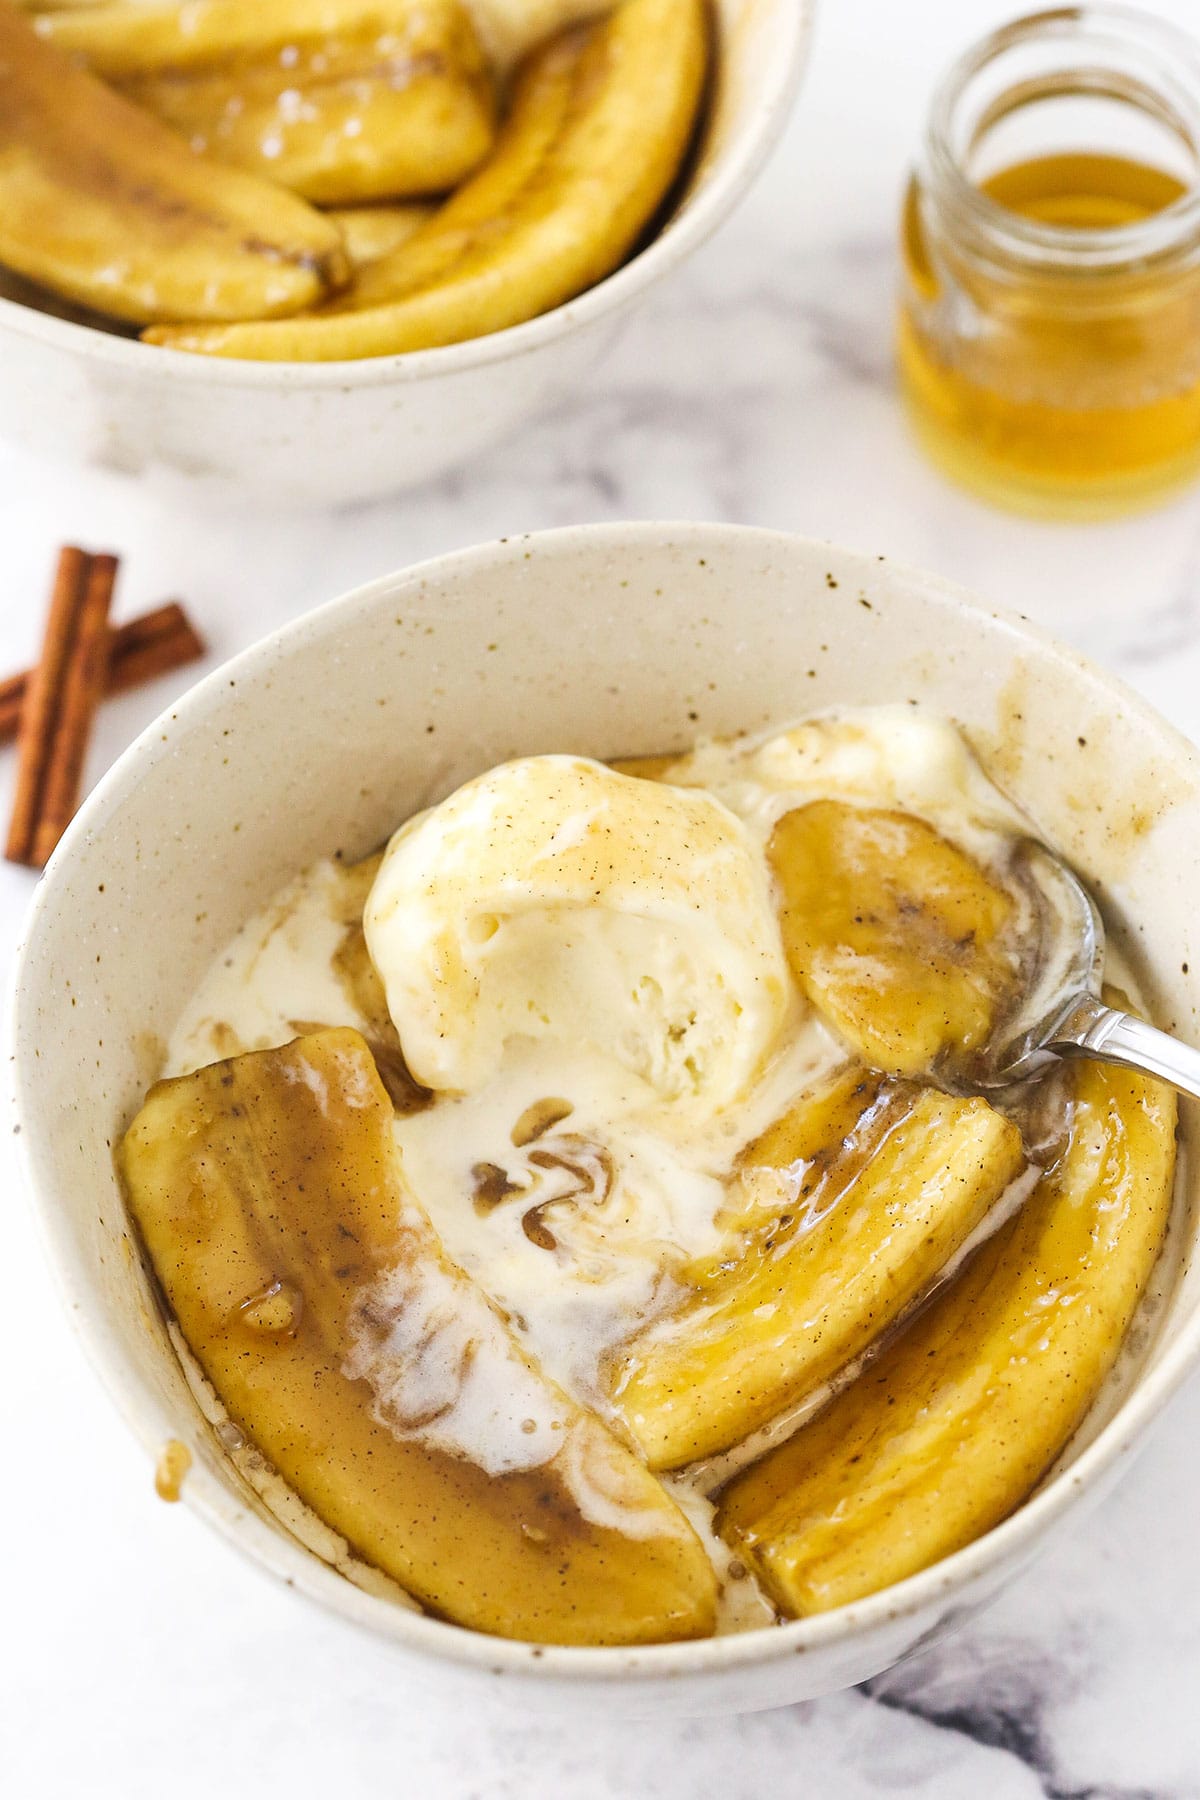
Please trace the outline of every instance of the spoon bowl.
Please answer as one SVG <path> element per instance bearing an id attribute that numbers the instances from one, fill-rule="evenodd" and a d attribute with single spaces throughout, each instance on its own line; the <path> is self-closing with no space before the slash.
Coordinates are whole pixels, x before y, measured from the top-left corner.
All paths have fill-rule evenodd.
<path id="1" fill-rule="evenodd" d="M 1018 883 L 1030 906 L 1029 930 L 1038 948 L 1028 985 L 972 1073 L 972 1088 L 986 1092 L 1013 1087 L 1047 1071 L 1064 1058 L 1083 1055 L 1131 1068 L 1169 1082 L 1181 1092 L 1200 1099 L 1200 1053 L 1146 1022 L 1105 1004 L 1101 998 L 1105 947 L 1104 925 L 1092 895 L 1063 860 L 1038 840 L 1027 839 L 1018 850 Z"/>
<path id="2" fill-rule="evenodd" d="M 1065 862 L 1040 841 L 1028 837 L 1017 848 L 1015 863 L 1018 887 L 1028 910 L 1027 933 L 1036 950 L 1031 959 L 1031 973 L 1013 1009 L 1002 1019 L 983 1057 L 972 1071 L 972 1085 L 984 1091 L 1008 1087 L 1042 1073 L 1055 1064 L 1061 1053 L 1050 1047 L 1063 1021 L 1083 996 L 1100 999 L 1105 954 L 1105 931 L 1100 913 L 1087 889 Z"/>

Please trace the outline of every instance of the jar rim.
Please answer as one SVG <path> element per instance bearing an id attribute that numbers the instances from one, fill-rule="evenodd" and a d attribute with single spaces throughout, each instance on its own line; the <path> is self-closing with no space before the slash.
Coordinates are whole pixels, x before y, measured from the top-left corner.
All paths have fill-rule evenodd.
<path id="1" fill-rule="evenodd" d="M 1118 226 L 1066 227 L 1032 219 L 1001 204 L 970 178 L 952 144 L 956 109 L 973 79 L 1008 50 L 1032 41 L 1107 39 L 1110 45 L 1123 41 L 1138 53 L 1160 59 L 1164 86 L 1170 88 L 1175 113 L 1182 99 L 1185 126 L 1200 169 L 1200 42 L 1185 31 L 1138 8 L 1110 0 L 1091 0 L 1085 4 L 1051 9 L 1023 16 L 977 40 L 949 66 L 933 93 L 924 149 L 929 172 L 938 187 L 938 199 L 991 239 L 1002 242 L 1007 253 L 1045 267 L 1117 268 L 1188 249 L 1200 255 L 1200 171 L 1182 194 L 1142 220 Z M 1186 75 L 1181 91 L 1179 70 Z"/>

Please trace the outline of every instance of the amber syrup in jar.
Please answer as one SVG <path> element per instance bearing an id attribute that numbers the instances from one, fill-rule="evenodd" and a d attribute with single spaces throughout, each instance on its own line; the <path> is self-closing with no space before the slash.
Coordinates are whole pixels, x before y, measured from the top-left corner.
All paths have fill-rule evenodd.
<path id="1" fill-rule="evenodd" d="M 954 65 L 935 97 L 922 162 L 910 183 L 904 206 L 898 356 L 902 389 L 920 441 L 945 472 L 1000 503 L 1049 515 L 1102 516 L 1155 501 L 1200 471 L 1200 48 L 1185 35 L 1130 8 L 1091 6 L 1035 15 L 994 33 Z"/>

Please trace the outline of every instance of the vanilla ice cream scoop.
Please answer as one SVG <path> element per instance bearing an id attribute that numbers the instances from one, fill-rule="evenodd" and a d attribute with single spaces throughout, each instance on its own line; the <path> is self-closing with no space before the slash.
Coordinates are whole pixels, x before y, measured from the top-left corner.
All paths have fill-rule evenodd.
<path id="1" fill-rule="evenodd" d="M 364 912 L 366 939 L 411 1069 L 419 1081 L 437 1090 L 471 1091 L 499 1072 L 508 1051 L 537 1038 L 601 1051 L 677 1108 L 717 1111 L 743 1097 L 775 1043 L 793 995 L 763 858 L 744 825 L 712 795 L 621 775 L 594 761 L 542 755 L 505 764 L 464 785 L 440 805 L 407 823 L 390 842 Z"/>

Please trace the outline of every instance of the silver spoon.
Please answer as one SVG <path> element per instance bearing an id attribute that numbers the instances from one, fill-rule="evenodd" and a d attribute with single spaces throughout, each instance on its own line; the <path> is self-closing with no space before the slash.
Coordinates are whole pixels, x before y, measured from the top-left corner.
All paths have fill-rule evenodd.
<path id="1" fill-rule="evenodd" d="M 1046 847 L 1030 839 L 1020 850 L 1025 887 L 1041 917 L 1040 939 L 1048 946 L 1020 1009 L 1005 1024 L 982 1066 L 972 1071 L 973 1085 L 986 1089 L 1010 1086 L 1042 1072 L 1063 1057 L 1088 1056 L 1160 1077 L 1190 1096 L 1200 1099 L 1200 1053 L 1155 1027 L 1103 1003 L 1100 997 L 1105 943 L 1103 924 L 1092 898 L 1077 877 Z"/>

